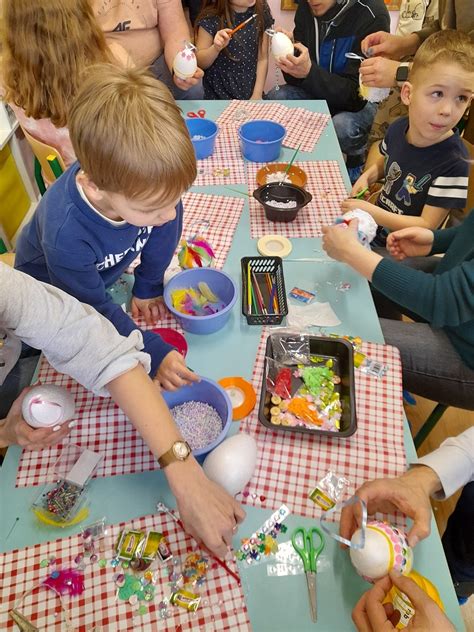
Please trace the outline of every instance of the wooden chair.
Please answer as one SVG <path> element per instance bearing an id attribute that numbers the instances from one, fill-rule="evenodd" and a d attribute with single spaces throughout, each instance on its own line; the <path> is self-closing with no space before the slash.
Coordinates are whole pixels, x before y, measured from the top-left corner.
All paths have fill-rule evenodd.
<path id="1" fill-rule="evenodd" d="M 22 128 L 26 139 L 27 139 L 35 156 L 35 178 L 41 195 L 43 195 L 49 185 L 53 183 L 66 168 L 64 161 L 57 149 L 36 139 L 28 132 Z"/>

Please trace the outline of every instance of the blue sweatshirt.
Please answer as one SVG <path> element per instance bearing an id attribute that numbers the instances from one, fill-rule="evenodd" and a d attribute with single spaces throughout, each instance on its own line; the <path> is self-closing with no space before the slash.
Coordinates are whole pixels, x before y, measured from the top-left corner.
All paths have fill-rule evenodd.
<path id="1" fill-rule="evenodd" d="M 176 208 L 176 219 L 161 226 L 136 227 L 126 222 L 112 223 L 90 207 L 80 194 L 75 178 L 81 166 L 75 162 L 48 190 L 40 202 L 32 219 L 22 230 L 16 246 L 15 267 L 41 281 L 52 284 L 93 307 L 112 322 L 120 334 L 127 336 L 138 327 L 121 307 L 113 302 L 106 290 L 110 288 L 140 252 L 142 263 L 136 268 L 133 294 L 138 298 L 149 298 L 163 295 L 163 277 L 181 236 L 183 209 L 181 201 Z M 152 358 L 150 375 L 154 376 L 162 360 L 174 348 L 162 340 L 160 336 L 149 331 L 142 331 L 146 351 Z"/>

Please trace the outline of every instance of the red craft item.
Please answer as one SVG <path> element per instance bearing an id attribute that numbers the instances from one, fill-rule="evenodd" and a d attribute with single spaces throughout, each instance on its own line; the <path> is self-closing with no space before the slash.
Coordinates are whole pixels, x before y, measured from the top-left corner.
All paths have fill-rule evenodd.
<path id="1" fill-rule="evenodd" d="M 171 328 L 155 328 L 151 331 L 157 334 L 167 343 L 174 346 L 185 358 L 188 350 L 188 346 L 186 340 L 182 334 L 175 330 Z"/>
<path id="2" fill-rule="evenodd" d="M 273 391 L 274 394 L 279 396 L 283 399 L 288 399 L 291 395 L 291 377 L 292 377 L 290 368 L 281 368 L 278 373 L 275 380 L 275 385 Z"/>

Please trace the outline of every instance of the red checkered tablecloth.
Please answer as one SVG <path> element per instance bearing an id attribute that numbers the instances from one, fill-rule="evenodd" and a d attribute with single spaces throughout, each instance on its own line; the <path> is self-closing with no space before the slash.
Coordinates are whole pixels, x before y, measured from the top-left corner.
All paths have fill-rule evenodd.
<path id="1" fill-rule="evenodd" d="M 351 494 L 364 482 L 375 478 L 397 476 L 405 470 L 406 464 L 403 434 L 403 420 L 401 363 L 398 350 L 394 347 L 371 343 L 364 343 L 361 351 L 371 358 L 389 366 L 389 372 L 382 378 L 367 376 L 359 370 L 355 371 L 356 391 L 357 431 L 351 437 L 344 439 L 313 437 L 303 434 L 269 430 L 258 421 L 258 404 L 251 415 L 241 425 L 241 430 L 254 436 L 258 444 L 258 460 L 255 474 L 243 494 L 239 498 L 242 502 L 270 509 L 285 503 L 293 513 L 308 517 L 319 515 L 322 511 L 307 498 L 316 482 L 330 470 L 349 479 L 352 485 Z M 255 391 L 259 394 L 263 378 L 265 348 L 268 331 L 264 329 L 258 350 L 252 380 Z"/>
<path id="2" fill-rule="evenodd" d="M 197 161 L 197 177 L 193 184 L 198 186 L 236 184 L 245 182 L 245 164 L 241 152 L 237 134 L 235 129 L 229 128 L 221 128 L 217 137 L 214 152 L 209 158 Z M 228 175 L 225 175 L 224 169 L 229 171 Z"/>
<path id="3" fill-rule="evenodd" d="M 178 607 L 169 606 L 170 616 L 164 620 L 160 618 L 158 605 L 162 599 L 171 596 L 166 565 L 159 567 L 154 601 L 140 601 L 135 608 L 144 603 L 148 609 L 145 615 L 138 614 L 128 602 L 116 598 L 117 589 L 113 577 L 118 570 L 109 565 L 114 555 L 113 546 L 121 529 L 156 530 L 166 535 L 171 552 L 183 562 L 187 554 L 195 549 L 196 545 L 169 516 L 163 514 L 144 517 L 109 527 L 99 557 L 108 561 L 106 567 L 102 568 L 96 563 L 88 562 L 84 571 L 85 589 L 82 595 L 73 597 L 65 596 L 63 602 L 76 632 L 118 632 L 132 629 L 149 631 L 154 630 L 172 631 L 203 630 L 242 632 L 251 630 L 241 586 L 210 558 L 206 582 L 196 590 L 201 596 L 201 605 L 194 614 Z M 58 568 L 75 568 L 74 558 L 83 551 L 82 537 L 78 535 L 10 552 L 0 555 L 0 630 L 17 630 L 16 624 L 9 618 L 8 613 L 23 594 L 47 578 L 52 569 L 40 566 L 41 561 L 56 558 Z M 65 630 L 59 598 L 51 589 L 39 588 L 26 597 L 18 610 L 42 632 L 61 632 Z M 231 569 L 238 572 L 235 562 L 230 562 Z"/>
<path id="4" fill-rule="evenodd" d="M 258 238 L 268 234 L 276 234 L 288 237 L 316 237 L 322 235 L 321 226 L 333 224 L 335 219 L 341 215 L 341 203 L 348 195 L 339 166 L 337 161 L 305 161 L 294 163 L 306 172 L 308 179 L 305 189 L 309 191 L 313 197 L 312 201 L 299 212 L 295 220 L 288 223 L 267 221 L 263 207 L 253 197 L 249 198 L 251 233 L 251 238 Z M 247 168 L 248 172 L 249 192 L 253 192 L 257 185 L 256 176 L 257 171 L 265 165 L 261 163 L 248 163 Z"/>
<path id="5" fill-rule="evenodd" d="M 75 398 L 77 426 L 72 429 L 66 441 L 102 454 L 103 458 L 94 476 L 102 477 L 154 470 L 158 468 L 156 459 L 124 414 L 110 398 L 98 398 L 68 376 L 57 373 L 43 356 L 40 362 L 38 378 L 41 382 L 60 385 L 68 389 Z M 53 478 L 53 466 L 61 454 L 64 443 L 38 452 L 23 451 L 19 463 L 16 480 L 16 487 L 33 486 L 43 484 Z M 183 333 L 181 328 L 170 314 L 166 319 L 159 322 L 156 327 L 171 327 Z M 139 319 L 136 324 L 143 329 L 152 329 L 152 326 L 147 326 L 143 320 Z"/>
<path id="6" fill-rule="evenodd" d="M 283 141 L 284 146 L 295 149 L 299 146 L 301 151 L 313 151 L 316 144 L 331 118 L 329 114 L 313 112 L 302 107 L 298 108 L 290 108 L 280 103 L 270 102 L 257 102 L 232 100 L 216 122 L 222 128 L 229 126 L 236 128 L 248 120 L 261 119 L 271 120 L 279 123 L 286 128 L 286 135 Z"/>
<path id="7" fill-rule="evenodd" d="M 216 254 L 215 267 L 220 268 L 224 265 L 227 255 L 232 244 L 233 237 L 244 206 L 243 198 L 228 196 L 220 196 L 197 193 L 187 193 L 183 196 L 184 214 L 182 236 L 188 238 L 198 229 L 196 223 L 205 220 L 209 221 L 209 227 L 201 232 L 211 245 Z"/>

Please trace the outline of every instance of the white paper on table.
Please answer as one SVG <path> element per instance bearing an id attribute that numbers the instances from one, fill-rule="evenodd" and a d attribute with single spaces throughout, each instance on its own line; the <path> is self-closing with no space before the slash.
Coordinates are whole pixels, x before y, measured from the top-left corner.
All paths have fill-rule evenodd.
<path id="1" fill-rule="evenodd" d="M 316 302 L 306 305 L 297 305 L 289 302 L 289 312 L 287 318 L 288 325 L 301 328 L 314 326 L 319 327 L 333 327 L 341 324 L 341 322 L 332 308 L 329 302 L 322 303 Z"/>

